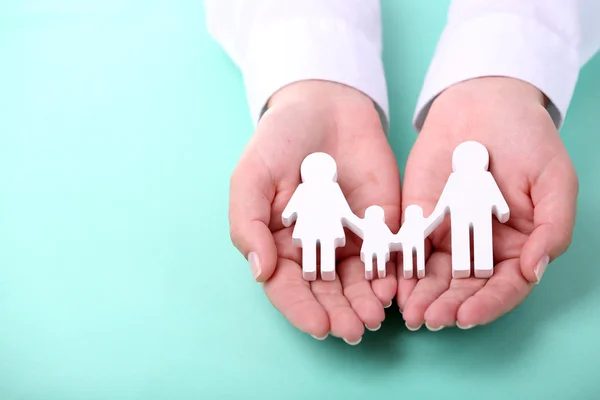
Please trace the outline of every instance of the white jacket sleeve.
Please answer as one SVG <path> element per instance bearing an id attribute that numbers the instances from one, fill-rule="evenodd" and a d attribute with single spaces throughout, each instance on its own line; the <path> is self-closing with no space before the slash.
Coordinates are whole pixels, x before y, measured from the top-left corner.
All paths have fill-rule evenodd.
<path id="1" fill-rule="evenodd" d="M 354 87 L 369 96 L 377 106 L 386 130 L 389 120 L 387 91 L 382 59 L 381 16 L 379 0 L 204 0 L 208 31 L 237 65 L 242 72 L 252 119 L 255 125 L 260 118 L 270 97 L 279 89 L 293 82 L 310 79 L 328 80 Z"/>
<path id="2" fill-rule="evenodd" d="M 421 129 L 432 102 L 443 90 L 460 81 L 485 76 L 506 76 L 526 81 L 541 90 L 550 100 L 548 110 L 557 127 L 561 127 L 566 115 L 581 68 L 597 51 L 600 46 L 600 0 L 453 0 L 450 7 L 447 24 L 442 34 L 430 65 L 415 111 L 414 126 L 417 131 Z"/>

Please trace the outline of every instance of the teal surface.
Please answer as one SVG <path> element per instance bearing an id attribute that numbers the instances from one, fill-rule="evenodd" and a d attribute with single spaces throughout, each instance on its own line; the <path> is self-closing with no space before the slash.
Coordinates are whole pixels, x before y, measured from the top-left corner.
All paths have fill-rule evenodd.
<path id="1" fill-rule="evenodd" d="M 380 332 L 368 333 L 359 346 L 351 347 L 334 338 L 319 342 L 293 328 L 269 304 L 243 259 L 230 244 L 227 218 L 229 177 L 252 130 L 240 74 L 206 32 L 201 0 L 3 0 L 0 4 L 0 342 L 0 400 L 250 399 L 535 399 L 600 399 L 600 266 L 598 261 L 600 185 L 600 60 L 597 56 L 583 71 L 562 133 L 580 176 L 581 187 L 577 225 L 571 250 L 550 267 L 540 286 L 518 309 L 491 325 L 468 331 L 408 332 L 396 308 L 391 308 Z M 444 23 L 448 1 L 389 1 L 384 1 L 385 58 L 392 114 L 391 143 L 402 166 L 415 137 L 411 127 L 413 109 L 425 71 Z"/>

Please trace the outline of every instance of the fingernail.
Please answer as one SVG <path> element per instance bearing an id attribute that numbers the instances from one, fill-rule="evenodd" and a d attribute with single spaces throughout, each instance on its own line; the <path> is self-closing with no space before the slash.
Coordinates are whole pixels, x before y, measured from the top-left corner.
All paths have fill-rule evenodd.
<path id="1" fill-rule="evenodd" d="M 465 326 L 459 325 L 461 324 L 457 322 L 456 325 L 459 329 L 466 330 L 470 329 L 476 326 L 477 325 L 473 324 Z"/>
<path id="2" fill-rule="evenodd" d="M 426 322 L 425 324 L 426 328 L 430 331 L 438 331 L 444 328 L 446 327 L 443 325 L 442 325 L 437 328 L 433 328 Z"/>
<path id="3" fill-rule="evenodd" d="M 416 327 L 412 327 L 407 324 L 409 323 L 405 323 L 406 326 L 408 330 L 413 331 L 418 331 L 422 326 L 422 324 L 420 324 L 420 325 Z"/>
<path id="4" fill-rule="evenodd" d="M 365 323 L 365 326 L 368 330 L 373 332 L 377 331 L 381 328 L 382 324 L 380 323 L 377 327 L 373 328 L 369 328 Z"/>
<path id="5" fill-rule="evenodd" d="M 535 275 L 537 280 L 537 283 L 539 283 L 545 270 L 548 265 L 549 261 L 549 257 L 547 256 L 543 256 L 536 266 L 534 270 Z"/>
<path id="6" fill-rule="evenodd" d="M 390 300 L 389 304 L 386 306 L 384 307 L 387 308 L 391 307 L 392 303 L 393 305 L 393 300 Z"/>
<path id="7" fill-rule="evenodd" d="M 260 259 L 259 261 L 258 255 L 254 252 L 250 252 L 248 256 L 248 261 L 253 274 L 253 276 L 255 280 L 260 276 L 261 272 Z"/>
<path id="8" fill-rule="evenodd" d="M 328 333 L 326 333 L 325 336 L 321 337 L 316 336 L 314 335 L 310 335 L 315 339 L 321 341 L 327 339 L 328 335 Z"/>
<path id="9" fill-rule="evenodd" d="M 343 340 L 348 344 L 352 346 L 358 345 L 361 342 L 362 338 L 361 336 L 356 342 L 351 342 L 344 338 Z"/>

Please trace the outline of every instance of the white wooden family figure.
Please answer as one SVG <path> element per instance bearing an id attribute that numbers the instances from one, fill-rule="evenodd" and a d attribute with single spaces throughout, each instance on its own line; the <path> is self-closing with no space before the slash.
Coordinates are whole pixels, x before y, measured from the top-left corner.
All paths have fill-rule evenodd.
<path id="1" fill-rule="evenodd" d="M 425 239 L 450 215 L 451 232 L 452 272 L 454 278 L 468 278 L 471 274 L 470 234 L 473 233 L 473 269 L 475 278 L 489 278 L 493 273 L 492 213 L 502 224 L 509 220 L 509 208 L 492 175 L 488 170 L 489 156 L 487 149 L 479 142 L 467 141 L 457 146 L 452 157 L 452 172 L 431 215 L 425 219 L 420 205 L 410 205 L 404 210 L 403 223 L 398 233 L 391 232 L 385 222 L 384 209 L 376 205 L 367 208 L 363 220 L 353 213 L 337 181 L 337 168 L 334 159 L 326 153 L 312 153 L 303 160 L 300 173 L 302 182 L 293 194 L 282 215 L 283 224 L 288 227 L 295 223 L 292 235 L 294 245 L 302 248 L 302 264 L 303 278 L 308 281 L 317 279 L 317 248 L 320 248 L 320 275 L 323 280 L 335 280 L 335 249 L 346 245 L 344 227 L 351 230 L 363 240 L 359 257 L 365 266 L 365 279 L 373 279 L 373 267 L 375 262 L 379 279 L 385 277 L 391 251 L 403 251 L 403 276 L 408 279 L 413 277 L 413 255 L 416 256 L 417 278 L 425 277 Z"/>

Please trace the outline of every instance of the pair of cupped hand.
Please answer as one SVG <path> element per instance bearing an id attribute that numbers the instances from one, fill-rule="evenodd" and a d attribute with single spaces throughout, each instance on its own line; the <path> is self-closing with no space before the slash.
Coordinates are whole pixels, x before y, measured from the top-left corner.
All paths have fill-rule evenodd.
<path id="1" fill-rule="evenodd" d="M 430 331 L 455 326 L 465 329 L 489 323 L 517 307 L 540 280 L 548 264 L 566 250 L 570 244 L 575 220 L 578 180 L 568 153 L 546 108 L 544 95 L 533 86 L 512 78 L 492 77 L 465 81 L 445 90 L 433 103 L 423 127 L 408 157 L 402 190 L 398 165 L 381 124 L 380 117 L 370 98 L 354 89 L 333 82 L 303 81 L 284 87 L 272 97 L 232 176 L 230 186 L 230 231 L 233 244 L 247 258 L 255 280 L 261 283 L 270 302 L 297 328 L 319 339 L 330 334 L 352 344 L 359 343 L 366 329 L 378 330 L 385 318 L 385 310 L 395 299 L 408 328 L 414 331 L 424 324 Z M 338 182 L 353 212 L 360 217 L 370 205 L 377 204 L 384 208 L 387 226 L 395 233 L 400 227 L 403 205 L 418 204 L 427 216 L 432 212 L 451 171 L 451 157 L 456 145 L 467 140 L 477 140 L 490 152 L 490 170 L 510 207 L 512 218 L 505 224 L 493 223 L 495 275 L 488 279 L 452 279 L 449 221 L 445 221 L 426 241 L 426 276 L 422 279 L 404 279 L 394 256 L 387 265 L 387 276 L 382 279 L 366 280 L 360 256 L 361 240 L 350 234 L 345 246 L 337 251 L 337 275 L 334 281 L 306 281 L 302 278 L 301 249 L 292 245 L 292 228 L 283 226 L 280 215 L 300 182 L 299 168 L 304 158 L 312 152 L 326 152 L 335 158 L 338 169 Z"/>

